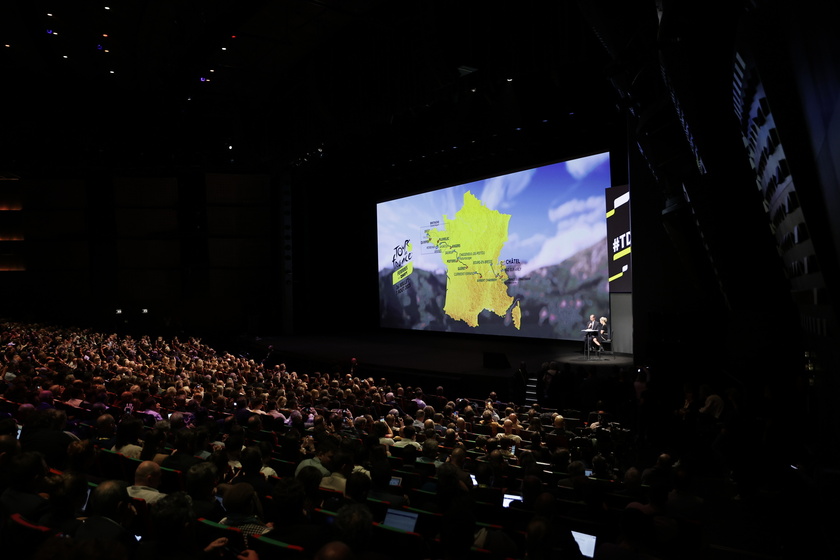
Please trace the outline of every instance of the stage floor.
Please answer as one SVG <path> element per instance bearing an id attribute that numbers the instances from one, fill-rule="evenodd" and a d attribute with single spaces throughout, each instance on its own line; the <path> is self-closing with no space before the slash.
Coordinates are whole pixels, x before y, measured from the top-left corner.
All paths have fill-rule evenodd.
<path id="1" fill-rule="evenodd" d="M 588 358 L 582 353 L 583 341 L 552 341 L 525 339 L 460 337 L 438 333 L 382 331 L 370 334 L 300 336 L 275 336 L 257 337 L 252 355 L 256 359 L 266 358 L 266 363 L 285 363 L 288 369 L 299 373 L 326 372 L 333 373 L 346 371 L 352 357 L 357 359 L 362 373 L 378 380 L 383 377 L 393 384 L 398 382 L 407 385 L 423 384 L 425 390 L 430 391 L 439 385 L 458 391 L 462 396 L 483 397 L 483 392 L 499 389 L 511 379 L 513 371 L 524 361 L 528 371 L 535 375 L 545 363 L 554 361 L 572 368 L 595 369 L 598 375 L 613 375 L 621 368 L 632 368 L 635 360 L 629 355 L 607 353 L 599 359 L 593 355 Z"/>

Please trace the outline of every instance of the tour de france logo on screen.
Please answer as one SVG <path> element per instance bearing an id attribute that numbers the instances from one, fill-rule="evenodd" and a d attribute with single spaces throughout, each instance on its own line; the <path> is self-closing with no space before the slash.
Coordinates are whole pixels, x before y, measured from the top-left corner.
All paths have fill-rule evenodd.
<path id="1" fill-rule="evenodd" d="M 392 275 L 392 282 L 397 293 L 401 293 L 411 286 L 411 280 L 409 277 L 413 271 L 412 254 L 412 245 L 409 239 L 395 246 L 392 261 L 394 271 Z"/>

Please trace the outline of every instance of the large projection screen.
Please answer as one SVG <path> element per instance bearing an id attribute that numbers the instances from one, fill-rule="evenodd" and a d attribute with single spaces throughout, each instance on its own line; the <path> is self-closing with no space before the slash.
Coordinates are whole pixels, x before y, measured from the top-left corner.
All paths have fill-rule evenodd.
<path id="1" fill-rule="evenodd" d="M 590 314 L 609 317 L 609 291 L 605 209 L 605 190 L 610 187 L 609 153 L 601 153 L 377 203 L 380 327 L 389 328 L 565 340 L 580 340 Z"/>

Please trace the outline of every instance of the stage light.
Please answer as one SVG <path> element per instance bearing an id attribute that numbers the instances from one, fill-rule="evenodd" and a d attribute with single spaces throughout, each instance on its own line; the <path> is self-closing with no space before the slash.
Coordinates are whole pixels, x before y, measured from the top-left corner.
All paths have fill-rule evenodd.
<path id="1" fill-rule="evenodd" d="M 119 309 L 119 308 L 115 310 L 115 314 L 119 315 L 122 314 L 122 309 Z"/>

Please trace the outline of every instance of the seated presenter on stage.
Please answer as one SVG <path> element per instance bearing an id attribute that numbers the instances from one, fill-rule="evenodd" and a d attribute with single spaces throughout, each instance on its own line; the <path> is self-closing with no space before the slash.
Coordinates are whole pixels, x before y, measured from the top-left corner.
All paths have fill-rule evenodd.
<path id="1" fill-rule="evenodd" d="M 605 342 L 609 340 L 609 334 L 607 324 L 607 317 L 600 317 L 598 326 L 596 327 L 598 331 L 596 335 L 592 339 L 593 343 L 598 347 L 597 350 L 600 351 L 602 350 L 602 342 Z"/>

